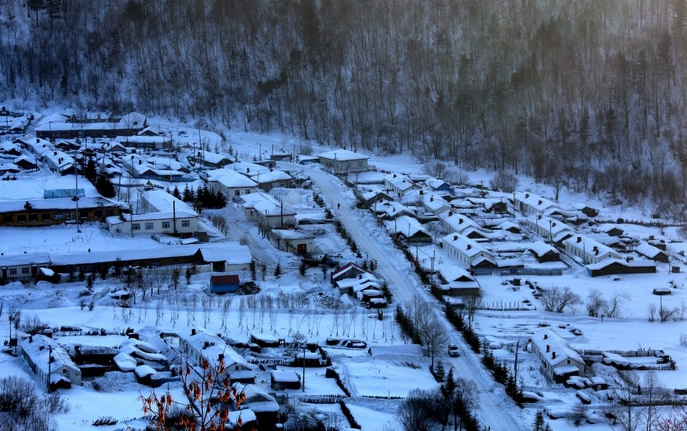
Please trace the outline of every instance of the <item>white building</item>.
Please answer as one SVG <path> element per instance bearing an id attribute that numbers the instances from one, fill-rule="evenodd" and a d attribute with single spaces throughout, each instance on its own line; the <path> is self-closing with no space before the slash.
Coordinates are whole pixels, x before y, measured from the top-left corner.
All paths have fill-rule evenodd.
<path id="1" fill-rule="evenodd" d="M 20 353 L 42 384 L 42 387 L 47 389 L 49 380 L 52 387 L 71 387 L 72 384 L 81 385 L 81 371 L 72 360 L 64 348 L 52 339 L 42 335 L 34 335 L 19 342 Z"/>
<path id="2" fill-rule="evenodd" d="M 256 192 L 258 184 L 247 176 L 231 169 L 216 169 L 208 172 L 208 183 L 214 190 L 222 192 L 228 199 Z"/>
<path id="3" fill-rule="evenodd" d="M 193 364 L 201 365 L 203 360 L 207 361 L 211 369 L 215 370 L 222 359 L 224 363 L 225 373 L 220 375 L 215 375 L 216 378 L 223 379 L 226 375 L 236 371 L 245 371 L 252 370 L 251 365 L 237 352 L 222 339 L 216 335 L 200 330 L 191 329 L 190 333 L 179 333 L 179 348 L 184 359 Z"/>
<path id="4" fill-rule="evenodd" d="M 257 192 L 241 196 L 242 206 L 247 219 L 255 221 L 260 226 L 264 228 L 268 228 L 294 226 L 297 224 L 296 219 L 296 213 L 286 207 L 280 202 L 270 195 L 262 192 Z"/>
<path id="5" fill-rule="evenodd" d="M 108 225 L 108 230 L 115 235 L 132 234 L 179 234 L 189 236 L 198 230 L 198 214 L 189 205 L 166 192 L 161 190 L 151 190 L 141 194 L 140 200 L 144 213 L 108 217 L 106 220 Z"/>
<path id="6" fill-rule="evenodd" d="M 368 163 L 369 157 L 351 151 L 340 149 L 318 154 L 318 162 L 328 170 L 334 173 L 344 173 L 364 171 L 368 170 Z"/>
<path id="7" fill-rule="evenodd" d="M 542 214 L 549 209 L 557 207 L 555 203 L 538 195 L 528 192 L 516 192 L 512 194 L 514 200 L 513 204 L 516 210 L 520 211 L 523 215 Z"/>
<path id="8" fill-rule="evenodd" d="M 566 253 L 582 260 L 584 265 L 595 264 L 605 259 L 609 258 L 620 259 L 621 257 L 618 253 L 609 247 L 597 241 L 585 236 L 579 235 L 575 235 L 563 241 Z"/>
<path id="9" fill-rule="evenodd" d="M 537 355 L 540 364 L 540 368 L 542 372 L 549 381 L 564 382 L 571 376 L 584 376 L 586 373 L 586 364 L 580 355 L 568 345 L 567 341 L 549 329 L 546 329 L 534 334 L 531 340 L 531 351 Z"/>
<path id="10" fill-rule="evenodd" d="M 524 223 L 527 228 L 536 235 L 545 239 L 551 242 L 558 242 L 564 239 L 565 235 L 570 236 L 574 235 L 574 229 L 562 222 L 556 219 L 550 217 L 534 214 L 524 219 Z"/>
<path id="11" fill-rule="evenodd" d="M 458 260 L 464 267 L 469 268 L 484 260 L 488 261 L 495 265 L 495 259 L 492 253 L 480 244 L 473 240 L 457 233 L 452 233 L 441 239 L 442 246 L 448 255 Z"/>

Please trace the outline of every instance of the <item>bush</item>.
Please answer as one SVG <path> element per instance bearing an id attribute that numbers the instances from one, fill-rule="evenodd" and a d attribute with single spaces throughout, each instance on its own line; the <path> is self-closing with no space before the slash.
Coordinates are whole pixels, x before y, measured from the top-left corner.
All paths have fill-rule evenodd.
<path id="1" fill-rule="evenodd" d="M 32 384 L 26 380 L 15 376 L 10 376 L 0 380 L 0 423 L 2 423 L 2 429 L 22 431 L 34 430 L 53 431 L 58 428 L 47 413 L 66 411 L 67 406 L 60 398 L 48 397 L 37 394 Z"/>

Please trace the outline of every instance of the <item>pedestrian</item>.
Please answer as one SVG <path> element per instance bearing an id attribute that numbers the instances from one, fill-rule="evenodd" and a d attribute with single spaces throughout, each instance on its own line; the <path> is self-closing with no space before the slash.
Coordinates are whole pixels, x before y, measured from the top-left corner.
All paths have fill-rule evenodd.
<path id="1" fill-rule="evenodd" d="M 340 203 L 337 203 L 337 208 L 339 211 L 340 207 Z"/>

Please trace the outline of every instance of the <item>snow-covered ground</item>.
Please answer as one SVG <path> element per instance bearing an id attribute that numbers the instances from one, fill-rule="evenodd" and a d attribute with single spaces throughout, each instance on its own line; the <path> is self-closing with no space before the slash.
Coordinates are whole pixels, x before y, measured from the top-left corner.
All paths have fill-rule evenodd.
<path id="1" fill-rule="evenodd" d="M 272 305 L 259 307 L 244 296 L 208 296 L 209 273 L 196 274 L 176 292 L 166 288 L 130 308 L 119 308 L 111 295 L 125 284 L 113 278 L 96 279 L 90 292 L 82 280 L 54 285 L 44 282 L 28 287 L 15 283 L 0 287 L 0 300 L 4 310 L 21 309 L 23 320 L 34 316 L 53 327 L 78 326 L 85 330 L 104 331 L 113 335 L 56 337 L 65 343 L 86 346 L 119 347 L 130 327 L 159 345 L 155 332 L 175 332 L 201 326 L 238 342 L 247 343 L 252 332 L 267 333 L 289 341 L 299 334 L 323 346 L 329 336 L 360 339 L 371 345 L 398 345 L 404 343 L 389 308 L 379 321 L 376 312 L 363 308 L 355 298 L 339 297 L 329 281 L 330 269 L 308 268 L 304 277 L 299 274 L 300 258 L 275 248 L 233 202 L 223 209 L 203 211 L 201 223 L 213 242 L 240 241 L 248 245 L 254 257 L 266 267 L 257 269 L 258 297 L 272 297 Z M 512 285 L 513 276 L 477 276 L 483 295 L 482 303 L 491 309 L 477 311 L 473 324 L 480 336 L 504 346 L 493 352 L 512 367 L 515 356 L 511 346 L 519 341 L 521 346 L 544 326 L 556 331 L 578 350 L 662 350 L 677 362 L 677 370 L 658 371 L 659 381 L 670 390 L 687 388 L 687 375 L 682 368 L 687 358 L 685 321 L 648 322 L 650 306 L 679 309 L 687 316 L 684 272 L 673 274 L 668 264 L 657 264 L 657 274 L 590 277 L 584 267 L 574 263 L 560 276 L 520 276 L 520 287 Z M 418 295 L 441 316 L 441 305 L 423 288 L 407 260 L 368 212 L 356 208 L 355 196 L 340 180 L 316 167 L 279 162 L 276 167 L 311 177 L 315 190 L 276 189 L 271 192 L 303 218 L 322 219 L 324 210 L 313 202 L 313 192 L 321 195 L 361 248 L 361 258 L 357 258 L 331 224 L 302 226 L 316 237 L 317 250 L 337 256 L 343 262 L 376 259 L 379 265 L 376 273 L 390 284 L 397 304 L 408 304 Z M 328 348 L 332 361 L 353 394 L 346 404 L 364 430 L 400 429 L 395 411 L 411 390 L 438 387 L 428 370 L 428 359 L 417 356 L 375 357 L 362 350 Z M 458 377 L 476 382 L 478 417 L 493 430 L 528 429 L 537 408 L 573 412 L 581 405 L 573 390 L 547 382 L 539 371 L 538 358 L 532 353 L 519 351 L 520 384 L 542 394 L 542 401 L 519 408 L 507 398 L 502 386 L 495 383 L 458 335 L 447 325 L 451 341 L 459 345 L 464 354 L 459 358 L 442 357 L 443 362 L 454 367 Z M 150 389 L 137 383 L 133 374 L 114 370 L 101 377 L 84 379 L 84 385 L 59 391 L 68 401 L 71 411 L 55 416 L 61 430 L 89 429 L 94 420 L 110 415 L 120 424 L 98 429 L 118 429 L 126 425 L 142 428 L 140 394 L 148 395 Z M 86 223 L 77 231 L 74 225 L 28 228 L 0 227 L 0 251 L 4 254 L 144 249 L 164 246 L 147 236 L 115 237 L 96 223 Z M 267 158 L 273 152 L 299 153 L 309 147 L 314 155 L 328 148 L 292 137 L 220 130 L 222 136 L 153 117 L 148 122 L 171 132 L 177 142 L 197 143 L 198 135 L 211 151 L 231 152 L 244 161 Z M 597 289 L 607 301 L 615 296 L 621 300 L 617 318 L 588 317 L 583 303 L 561 313 L 546 312 L 526 282 L 545 288 L 570 288 L 584 300 Z M 18 181 L 0 181 L 0 200 L 40 199 L 45 188 L 73 188 L 75 179 L 36 172 L 21 175 Z M 561 189 L 559 200 L 563 206 L 585 203 L 600 209 L 601 220 L 647 220 L 647 209 L 629 206 L 607 206 L 602 200 Z M 631 237 L 665 239 L 674 259 L 687 248 L 678 228 L 651 228 L 626 223 L 619 226 Z M 324 368 L 307 369 L 305 390 L 286 390 L 293 403 L 301 396 L 344 395 L 333 379 L 324 377 Z M 408 155 L 380 156 L 370 154 L 370 164 L 381 170 L 412 174 L 425 174 L 425 167 Z M 0 354 L 0 376 L 22 375 L 38 386 L 38 381 L 24 361 L 7 350 Z M 338 404 L 303 404 L 298 405 L 329 424 L 346 424 Z M 554 190 L 520 175 L 518 189 L 553 198 Z M 549 420 L 554 430 L 608 429 L 607 423 L 576 426 L 566 419 Z M 471 184 L 489 184 L 493 172 L 461 170 Z M 215 229 L 209 219 L 214 215 L 224 216 L 229 228 L 226 236 Z M 607 402 L 600 396 L 588 409 L 602 417 Z M 594 371 L 617 385 L 611 367 L 597 367 Z M 9 335 L 10 323 L 4 313 L 0 318 L 0 334 Z M 655 296 L 651 290 L 671 285 L 671 295 Z M 79 180 L 87 196 L 98 196 L 89 182 Z M 269 386 L 269 371 L 258 373 L 258 384 Z M 452 264 L 450 256 L 439 253 L 436 265 Z M 518 311 L 500 311 L 515 304 L 529 304 Z M 181 399 L 179 385 L 169 384 L 174 396 Z M 592 228 L 582 225 L 578 231 L 588 233 Z M 429 258 L 430 249 L 417 251 Z M 273 275 L 277 264 L 283 275 Z M 248 350 L 240 351 L 248 358 L 253 354 Z M 230 302 L 227 316 L 221 311 Z M 94 303 L 91 310 L 81 304 Z"/>

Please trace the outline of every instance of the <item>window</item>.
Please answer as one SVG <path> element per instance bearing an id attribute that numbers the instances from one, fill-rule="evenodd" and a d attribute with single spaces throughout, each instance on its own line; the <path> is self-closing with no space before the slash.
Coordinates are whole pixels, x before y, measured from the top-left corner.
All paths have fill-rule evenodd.
<path id="1" fill-rule="evenodd" d="M 141 228 L 141 227 L 140 223 L 135 223 L 133 224 L 132 225 L 132 230 L 137 231 L 135 230 L 140 230 Z"/>
<path id="2" fill-rule="evenodd" d="M 190 227 L 190 221 L 188 220 L 182 220 L 181 225 L 183 227 Z"/>
<path id="3" fill-rule="evenodd" d="M 169 229 L 171 227 L 171 223 L 168 221 L 163 221 L 162 224 L 162 228 L 165 229 Z"/>
<path id="4" fill-rule="evenodd" d="M 29 221 L 31 222 L 38 221 L 38 214 L 34 213 L 33 213 L 29 215 Z"/>
<path id="5" fill-rule="evenodd" d="M 10 223 L 14 220 L 12 220 L 12 216 L 10 215 L 5 215 L 4 218 L 4 222 L 6 223 Z"/>
<path id="6" fill-rule="evenodd" d="M 22 270 L 22 274 L 28 274 L 30 273 L 30 269 L 27 267 L 23 267 Z"/>
<path id="7" fill-rule="evenodd" d="M 94 212 L 94 216 L 97 217 L 102 217 L 102 210 L 95 210 Z"/>
<path id="8" fill-rule="evenodd" d="M 240 190 L 238 189 L 236 189 L 234 194 L 236 195 L 234 196 L 240 196 Z"/>
<path id="9" fill-rule="evenodd" d="M 154 229 L 154 223 L 152 222 L 146 222 L 145 225 L 145 230 L 150 230 Z"/>
<path id="10" fill-rule="evenodd" d="M 21 223 L 26 222 L 26 215 L 18 215 L 16 219 L 17 221 L 17 222 Z"/>
<path id="11" fill-rule="evenodd" d="M 73 220 L 74 218 L 74 213 L 72 212 L 69 212 L 65 213 L 65 216 L 66 220 Z"/>
<path id="12" fill-rule="evenodd" d="M 9 275 L 17 275 L 17 269 L 15 268 L 10 268 L 9 271 Z"/>
<path id="13" fill-rule="evenodd" d="M 41 216 L 41 220 L 45 221 L 46 220 L 50 220 L 51 218 L 51 214 L 49 213 L 43 213 Z"/>
<path id="14" fill-rule="evenodd" d="M 61 213 L 57 213 L 54 215 L 54 219 L 57 220 L 62 220 L 64 217 L 65 216 Z"/>

